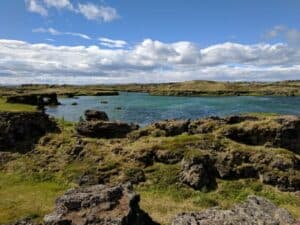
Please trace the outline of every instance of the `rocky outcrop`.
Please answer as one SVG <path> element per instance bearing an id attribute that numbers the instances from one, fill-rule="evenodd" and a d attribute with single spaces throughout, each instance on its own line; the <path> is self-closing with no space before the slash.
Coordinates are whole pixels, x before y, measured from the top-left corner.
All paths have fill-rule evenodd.
<path id="1" fill-rule="evenodd" d="M 223 134 L 227 137 L 238 142 L 250 145 L 263 145 L 268 144 L 269 146 L 285 148 L 295 152 L 300 152 L 300 116 L 282 116 L 270 121 L 269 120 L 269 124 L 261 124 L 262 121 L 256 120 L 258 121 L 251 125 L 239 126 L 233 126 L 226 130 L 227 131 Z"/>
<path id="2" fill-rule="evenodd" d="M 85 117 L 87 121 L 95 121 L 99 120 L 104 121 L 108 121 L 109 119 L 106 113 L 102 111 L 92 110 L 86 110 L 84 114 L 85 114 Z"/>
<path id="3" fill-rule="evenodd" d="M 211 158 L 207 155 L 199 155 L 201 156 L 197 156 L 182 160 L 182 170 L 180 174 L 180 181 L 198 190 L 204 189 L 207 190 L 212 189 L 216 187 L 216 174 L 214 166 Z"/>
<path id="4" fill-rule="evenodd" d="M 134 130 L 138 130 L 138 125 L 133 124 L 129 124 L 121 122 L 100 121 L 83 121 L 78 124 L 76 128 L 78 134 L 89 137 L 100 138 L 121 138 L 126 137 L 127 134 Z"/>
<path id="5" fill-rule="evenodd" d="M 56 200 L 56 204 L 54 212 L 44 217 L 45 225 L 121 225 L 157 225 L 148 215 L 148 214 L 141 210 L 139 206 L 139 195 L 136 194 L 129 185 L 122 185 L 113 187 L 109 187 L 102 185 L 97 185 L 88 187 L 70 190 Z"/>
<path id="6" fill-rule="evenodd" d="M 164 131 L 166 136 L 172 136 L 179 135 L 183 133 L 188 131 L 188 127 L 190 122 L 189 120 L 167 120 L 159 122 L 153 124 L 153 126 L 157 129 Z"/>
<path id="7" fill-rule="evenodd" d="M 244 203 L 237 205 L 230 209 L 226 210 L 222 210 L 218 208 L 214 208 L 206 210 L 201 212 L 187 213 L 182 213 L 176 216 L 172 221 L 171 225 L 230 225 L 228 224 L 237 225 L 256 225 L 260 224 L 269 225 L 294 225 L 298 224 L 287 210 L 277 207 L 271 202 L 266 199 L 260 197 L 254 196 L 249 196 L 247 200 Z"/>
<path id="8" fill-rule="evenodd" d="M 60 103 L 58 102 L 57 95 L 56 93 L 44 93 L 42 94 L 23 94 L 11 96 L 7 97 L 7 102 L 10 103 L 17 103 L 34 105 L 39 106 L 55 105 L 59 105 Z"/>
<path id="9" fill-rule="evenodd" d="M 43 136 L 48 132 L 54 132 L 59 130 L 56 123 L 45 114 L 40 112 L 2 112 L 0 115 L 0 151 L 17 151 L 23 153 L 30 151 L 34 143 L 36 143 L 39 138 Z"/>

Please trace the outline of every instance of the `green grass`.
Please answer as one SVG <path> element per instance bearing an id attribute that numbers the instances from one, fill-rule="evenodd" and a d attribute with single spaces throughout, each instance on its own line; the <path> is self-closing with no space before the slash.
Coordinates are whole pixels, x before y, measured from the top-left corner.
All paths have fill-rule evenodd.
<path id="1" fill-rule="evenodd" d="M 69 187 L 63 183 L 52 181 L 48 181 L 42 182 L 32 179 L 28 178 L 28 176 L 25 180 L 23 176 L 13 173 L 9 174 L 5 174 L 1 172 L 0 175 L 0 224 L 5 224 L 10 223 L 22 218 L 29 217 L 40 221 L 45 214 L 49 213 L 53 210 L 54 204 L 55 199 L 62 194 Z"/>
<path id="2" fill-rule="evenodd" d="M 267 198 L 277 205 L 284 208 L 288 209 L 296 218 L 300 218 L 300 197 L 293 193 L 281 192 L 271 186 L 263 185 L 258 181 L 253 179 L 246 179 L 226 181 L 222 180 L 218 180 L 218 187 L 215 191 L 207 192 L 195 191 L 193 189 L 177 183 L 177 178 L 176 167 L 163 165 L 154 165 L 152 174 L 149 175 L 152 176 L 152 182 L 139 185 L 135 188 L 141 196 L 141 208 L 147 212 L 157 221 L 164 225 L 169 224 L 170 220 L 178 213 L 184 212 L 199 211 L 215 206 L 219 206 L 225 209 L 230 207 L 245 200 L 248 196 L 253 194 Z M 164 179 L 159 179 L 162 174 L 166 174 Z"/>
<path id="3" fill-rule="evenodd" d="M 22 111 L 31 112 L 36 111 L 36 107 L 31 105 L 20 104 L 16 104 L 6 103 L 6 100 L 4 98 L 0 98 L 0 112 L 3 111 L 18 112 Z"/>

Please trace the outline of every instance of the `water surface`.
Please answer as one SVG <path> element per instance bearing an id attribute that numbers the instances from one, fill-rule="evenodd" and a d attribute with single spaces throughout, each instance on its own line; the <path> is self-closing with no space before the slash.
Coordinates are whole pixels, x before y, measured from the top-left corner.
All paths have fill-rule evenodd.
<path id="1" fill-rule="evenodd" d="M 232 114 L 237 114 L 251 112 L 261 112 L 300 115 L 300 97 L 273 97 L 240 96 L 218 97 L 185 97 L 163 96 L 151 96 L 146 93 L 133 93 L 121 92 L 119 96 L 81 96 L 77 98 L 60 98 L 61 105 L 57 107 L 52 107 L 47 109 L 47 113 L 58 118 L 63 118 L 69 121 L 78 121 L 81 116 L 83 117 L 85 109 L 93 109 L 105 111 L 111 120 L 117 120 L 137 123 L 143 126 L 153 122 L 168 119 L 192 119 L 210 116 L 224 116 Z M 100 101 L 107 101 L 108 103 L 104 104 Z M 79 105 L 71 105 L 75 102 Z M 122 109 L 117 109 L 119 107 Z"/>

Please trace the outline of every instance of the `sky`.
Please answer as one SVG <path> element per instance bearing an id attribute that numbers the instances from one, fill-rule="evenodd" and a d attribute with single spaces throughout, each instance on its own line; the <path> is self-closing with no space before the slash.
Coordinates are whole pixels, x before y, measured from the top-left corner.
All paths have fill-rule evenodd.
<path id="1" fill-rule="evenodd" d="M 191 80 L 245 81 L 271 81 L 300 79 L 300 0 L 294 0 L 154 0 L 0 0 L 0 85 L 32 83 L 82 84 L 111 83 L 140 83 L 173 82 Z"/>

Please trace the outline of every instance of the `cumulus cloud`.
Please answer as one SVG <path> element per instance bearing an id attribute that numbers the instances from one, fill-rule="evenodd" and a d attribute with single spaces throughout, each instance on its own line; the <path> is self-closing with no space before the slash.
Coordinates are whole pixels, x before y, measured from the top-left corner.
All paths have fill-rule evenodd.
<path id="1" fill-rule="evenodd" d="M 107 6 L 96 5 L 92 3 L 89 3 L 85 4 L 79 4 L 78 7 L 78 11 L 89 20 L 96 20 L 102 22 L 109 22 L 114 20 L 118 18 L 119 16 L 117 12 L 114 8 Z"/>
<path id="2" fill-rule="evenodd" d="M 90 83 L 116 83 L 139 82 L 164 82 L 203 79 L 238 81 L 243 80 L 273 80 L 300 79 L 300 51 L 285 44 L 267 44 L 245 45 L 229 42 L 202 48 L 190 42 L 184 42 L 166 43 L 149 39 L 147 39 L 130 48 L 104 49 L 98 46 L 57 46 L 49 44 L 33 44 L 21 41 L 11 40 L 0 40 L 0 83 L 4 84 L 29 83 L 75 83 L 79 84 Z"/>
<path id="3" fill-rule="evenodd" d="M 102 37 L 98 39 L 100 41 L 100 45 L 111 48 L 122 48 L 126 46 L 127 44 L 127 42 L 123 40 L 115 40 L 103 37 Z"/>
<path id="4" fill-rule="evenodd" d="M 45 8 L 41 3 L 39 0 L 25 0 L 25 3 L 28 10 L 29 11 L 31 12 L 40 14 L 42 16 L 47 16 L 48 14 L 47 10 Z"/>
<path id="5" fill-rule="evenodd" d="M 53 8 L 55 8 L 59 10 L 65 9 L 84 16 L 85 18 L 89 20 L 93 20 L 101 22 L 110 22 L 118 18 L 120 18 L 116 9 L 112 7 L 104 5 L 97 5 L 93 3 L 83 3 L 85 4 L 78 3 L 77 5 L 73 5 L 70 1 L 71 0 L 25 0 L 26 8 L 27 7 L 28 11 L 32 12 L 37 13 L 43 16 L 47 16 L 48 14 L 48 9 Z"/>
<path id="6" fill-rule="evenodd" d="M 31 30 L 36 33 L 48 33 L 52 35 L 58 36 L 59 35 L 68 35 L 83 38 L 81 39 L 91 40 L 91 36 L 90 38 L 88 35 L 80 33 L 72 32 L 62 32 L 57 30 L 53 28 L 38 28 Z"/>

